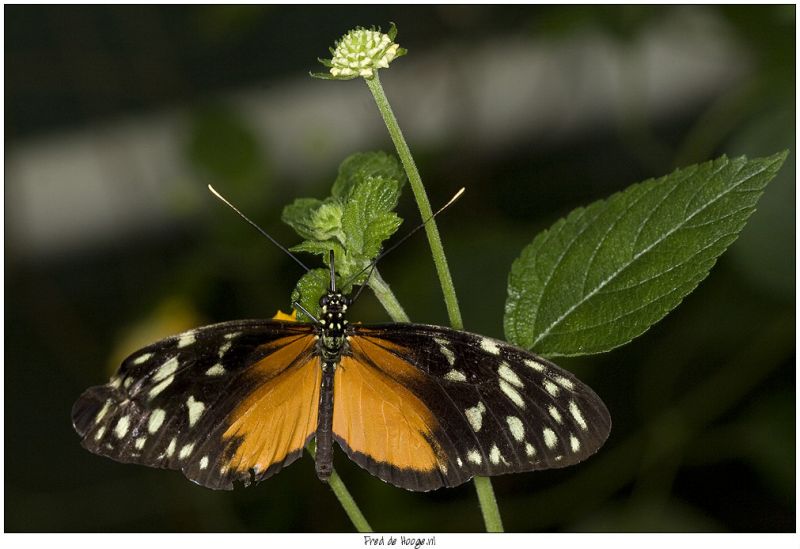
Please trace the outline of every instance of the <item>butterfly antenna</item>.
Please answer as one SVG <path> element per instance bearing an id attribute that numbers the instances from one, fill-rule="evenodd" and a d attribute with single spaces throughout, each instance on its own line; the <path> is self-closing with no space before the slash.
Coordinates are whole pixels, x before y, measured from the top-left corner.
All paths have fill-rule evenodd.
<path id="1" fill-rule="evenodd" d="M 349 278 L 346 284 L 342 285 L 345 287 L 360 276 L 363 273 L 369 269 L 374 269 L 377 262 L 399 246 L 423 227 L 434 218 L 460 198 L 466 189 L 462 187 L 452 198 L 429 217 L 405 235 L 390 247 L 379 254 L 372 262 L 357 273 Z M 351 301 L 354 301 L 362 291 L 360 289 Z M 368 275 L 367 281 L 370 279 Z"/>
<path id="2" fill-rule="evenodd" d="M 208 187 L 212 194 L 229 207 L 276 246 L 288 255 L 306 271 L 310 271 L 310 268 L 303 263 L 293 254 L 254 222 L 251 220 L 219 193 L 209 184 Z"/>
<path id="3" fill-rule="evenodd" d="M 355 302 L 358 298 L 367 285 L 366 283 L 361 285 L 355 295 L 351 299 L 351 304 Z M 366 279 L 368 281 L 372 275 L 372 271 L 373 272 L 377 263 L 373 262 L 367 267 L 371 267 Z"/>
<path id="4" fill-rule="evenodd" d="M 335 276 L 334 255 L 334 251 L 331 249 L 329 252 L 330 277 L 330 292 L 335 293 L 336 291 Z"/>

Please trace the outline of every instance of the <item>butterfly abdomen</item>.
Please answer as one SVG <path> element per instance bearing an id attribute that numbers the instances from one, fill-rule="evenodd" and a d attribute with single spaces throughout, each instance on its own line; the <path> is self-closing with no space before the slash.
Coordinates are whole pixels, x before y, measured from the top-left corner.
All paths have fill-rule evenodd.
<path id="1" fill-rule="evenodd" d="M 335 363 L 326 363 L 322 364 L 322 378 L 320 388 L 320 395 L 316 441 L 316 450 L 315 465 L 318 478 L 326 483 L 332 474 L 333 440 L 332 430 L 333 426 L 334 399 L 334 383 Z"/>

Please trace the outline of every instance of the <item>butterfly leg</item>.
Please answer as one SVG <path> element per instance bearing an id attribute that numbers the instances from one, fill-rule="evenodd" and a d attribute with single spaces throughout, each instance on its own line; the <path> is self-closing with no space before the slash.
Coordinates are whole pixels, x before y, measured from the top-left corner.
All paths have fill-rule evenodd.
<path id="1" fill-rule="evenodd" d="M 316 437 L 316 472 L 320 480 L 327 482 L 332 472 L 332 435 L 334 392 L 334 382 L 335 362 L 323 362 L 322 369 L 323 369 L 320 390 L 320 396 L 318 416 L 318 423 Z"/>

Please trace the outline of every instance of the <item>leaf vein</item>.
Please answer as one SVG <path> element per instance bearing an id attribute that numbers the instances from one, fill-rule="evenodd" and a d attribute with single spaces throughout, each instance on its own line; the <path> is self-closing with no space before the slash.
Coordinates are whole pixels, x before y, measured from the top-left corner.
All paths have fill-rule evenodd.
<path id="1" fill-rule="evenodd" d="M 533 347 L 550 333 L 554 327 L 559 324 L 576 309 L 595 295 L 614 279 L 636 262 L 644 255 L 663 242 L 688 223 L 698 214 L 715 203 L 722 197 L 734 190 L 746 181 L 755 177 L 765 171 L 768 167 L 761 167 L 758 171 L 749 174 L 735 182 L 696 209 L 659 238 L 636 254 L 627 262 L 601 282 L 587 294 L 569 307 L 544 330 L 537 336 L 533 343 Z M 741 169 L 736 173 L 741 173 Z"/>

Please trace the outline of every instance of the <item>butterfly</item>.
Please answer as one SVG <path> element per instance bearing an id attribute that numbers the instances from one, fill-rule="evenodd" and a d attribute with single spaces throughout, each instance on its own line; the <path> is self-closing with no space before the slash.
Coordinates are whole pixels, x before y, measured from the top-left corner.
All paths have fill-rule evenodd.
<path id="1" fill-rule="evenodd" d="M 268 478 L 299 458 L 310 441 L 316 440 L 315 470 L 323 482 L 331 476 L 334 442 L 357 464 L 382 480 L 407 490 L 422 491 L 457 486 L 474 477 L 565 467 L 584 460 L 602 447 L 612 424 L 603 400 L 573 375 L 541 357 L 503 341 L 445 327 L 411 323 L 372 325 L 349 324 L 345 316 L 352 301 L 335 288 L 334 253 L 330 253 L 331 284 L 319 303 L 319 318 L 309 324 L 287 320 L 240 320 L 205 326 L 164 339 L 131 354 L 107 384 L 88 388 L 72 407 L 72 421 L 85 449 L 121 462 L 178 470 L 195 483 L 213 489 L 231 489 L 238 480 L 246 485 Z"/>

